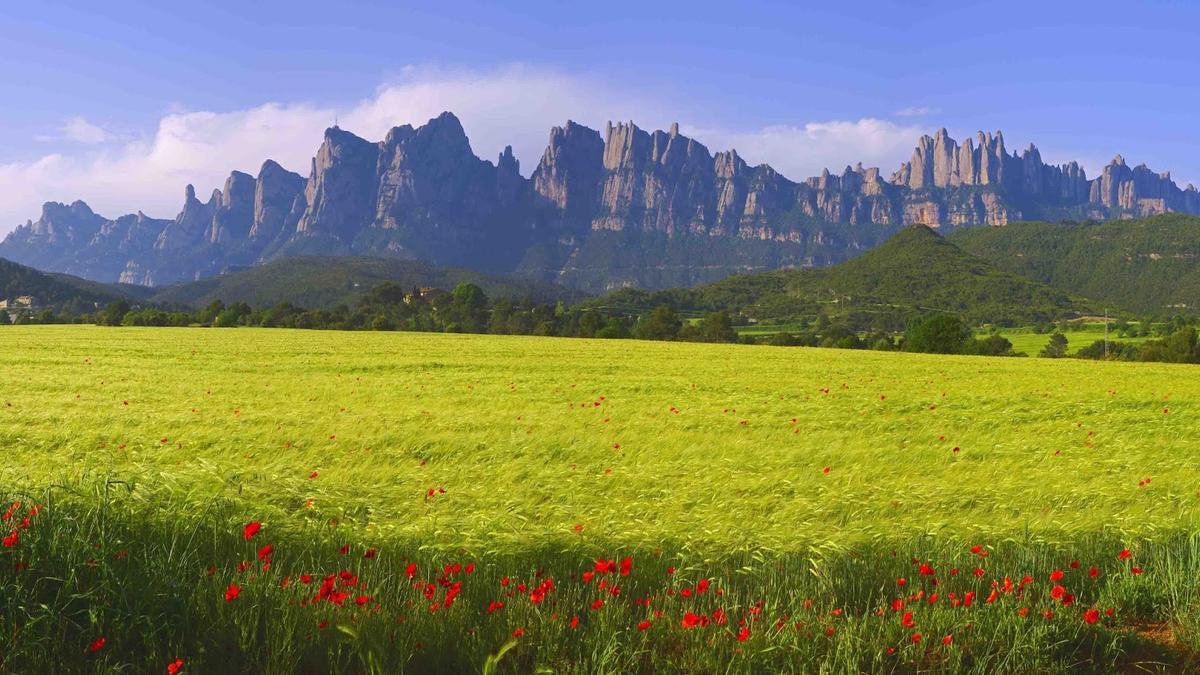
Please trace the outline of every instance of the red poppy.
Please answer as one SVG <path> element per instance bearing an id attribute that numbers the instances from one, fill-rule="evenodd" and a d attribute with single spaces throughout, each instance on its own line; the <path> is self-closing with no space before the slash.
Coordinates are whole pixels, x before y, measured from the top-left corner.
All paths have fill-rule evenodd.
<path id="1" fill-rule="evenodd" d="M 824 466 L 822 470 L 824 474 L 829 474 L 831 470 L 832 469 L 828 466 Z"/>
<path id="2" fill-rule="evenodd" d="M 523 636 L 525 633 L 526 629 L 523 627 L 517 629 L 513 631 L 512 636 L 516 638 Z"/>
<path id="3" fill-rule="evenodd" d="M 626 557 L 620 561 L 620 571 L 619 569 L 620 576 L 626 577 L 630 575 L 632 563 L 631 557 Z"/>
<path id="4" fill-rule="evenodd" d="M 249 540 L 259 533 L 262 526 L 260 522 L 256 521 L 251 522 L 246 524 L 243 529 L 243 536 L 244 540 Z"/>
<path id="5" fill-rule="evenodd" d="M 1130 558 L 1131 554 L 1130 550 L 1126 548 L 1120 551 L 1116 557 L 1120 560 L 1125 560 Z"/>
<path id="6" fill-rule="evenodd" d="M 1130 571 L 1134 575 L 1138 575 L 1142 574 L 1144 570 L 1140 567 L 1132 567 Z"/>
<path id="7" fill-rule="evenodd" d="M 683 618 L 681 623 L 684 628 L 692 628 L 701 624 L 706 618 L 695 614 L 691 612 L 687 612 Z"/>
<path id="8" fill-rule="evenodd" d="M 953 636 L 951 635 L 947 635 L 943 637 L 942 641 L 943 645 L 951 645 L 953 642 Z"/>
<path id="9" fill-rule="evenodd" d="M 1097 567 L 1093 566 L 1088 569 L 1089 576 L 1094 578 L 1099 576 L 1099 571 Z"/>
<path id="10" fill-rule="evenodd" d="M 936 572 L 934 568 L 927 563 L 921 563 L 919 570 L 919 574 L 922 576 L 934 576 Z"/>
<path id="11" fill-rule="evenodd" d="M 1062 598 L 1066 594 L 1066 590 L 1063 586 L 1059 585 L 1055 585 L 1051 590 L 1050 596 L 1057 600 Z"/>
<path id="12" fill-rule="evenodd" d="M 1064 572 L 1056 569 L 1057 570 L 1052 571 L 1049 577 L 1050 581 L 1057 581 L 1062 579 L 1064 575 Z"/>
<path id="13" fill-rule="evenodd" d="M 697 582 L 696 587 L 696 592 L 702 594 L 708 591 L 711 582 L 707 579 L 702 579 Z"/>
<path id="14" fill-rule="evenodd" d="M 911 640 L 913 644 L 916 644 L 920 642 L 922 637 L 920 633 L 915 633 L 911 635 Z"/>
<path id="15" fill-rule="evenodd" d="M 737 638 L 739 642 L 745 642 L 748 638 L 750 634 L 749 628 L 744 627 L 738 632 Z"/>
<path id="16" fill-rule="evenodd" d="M 644 631 L 648 629 L 651 625 L 651 620 L 643 620 L 637 624 L 638 631 Z"/>
<path id="17" fill-rule="evenodd" d="M 370 597 L 366 595 L 358 595 L 355 599 L 355 603 L 359 606 L 364 606 L 370 601 Z"/>
<path id="18" fill-rule="evenodd" d="M 574 629 L 578 627 L 580 621 L 578 616 L 572 616 L 572 617 L 569 623 L 570 628 Z"/>
<path id="19" fill-rule="evenodd" d="M 377 555 L 377 549 L 373 548 L 368 548 L 364 553 L 363 557 L 367 559 L 374 559 Z"/>
<path id="20" fill-rule="evenodd" d="M 916 625 L 913 618 L 913 614 L 910 610 L 909 612 L 905 612 L 902 616 L 901 621 L 902 626 L 908 628 L 914 627 Z"/>
<path id="21" fill-rule="evenodd" d="M 259 560 L 268 560 L 273 553 L 273 545 L 268 544 L 259 549 L 257 556 Z"/>
<path id="22" fill-rule="evenodd" d="M 2 541 L 3 547 L 8 548 L 15 547 L 19 542 L 19 534 L 17 530 L 12 530 L 10 534 L 5 536 Z"/>
<path id="23" fill-rule="evenodd" d="M 498 601 L 491 601 L 488 606 L 487 613 L 493 613 L 504 607 L 505 603 Z"/>
<path id="24" fill-rule="evenodd" d="M 240 595 L 242 588 L 236 583 L 231 583 L 228 587 L 224 595 L 225 602 L 230 602 L 235 599 Z"/>
<path id="25" fill-rule="evenodd" d="M 106 643 L 106 638 L 100 637 L 92 642 L 89 646 L 89 651 L 93 653 L 100 651 L 104 647 Z"/>
<path id="26" fill-rule="evenodd" d="M 971 548 L 971 553 L 978 555 L 982 557 L 986 557 L 990 553 L 980 545 L 976 545 Z M 957 451 L 957 448 L 954 449 Z"/>
<path id="27" fill-rule="evenodd" d="M 596 599 L 591 605 L 591 609 L 594 611 L 600 609 L 604 604 L 604 599 Z"/>
<path id="28" fill-rule="evenodd" d="M 409 579 L 414 578 L 417 570 L 417 567 L 415 563 L 409 563 L 406 567 L 406 573 Z"/>
<path id="29" fill-rule="evenodd" d="M 1098 622 L 1100 617 L 1100 612 L 1096 609 L 1090 609 L 1084 612 L 1083 618 L 1084 622 L 1088 624 L 1094 624 Z"/>
<path id="30" fill-rule="evenodd" d="M 167 671 L 168 675 L 177 675 L 182 669 L 184 665 L 184 659 L 178 658 L 167 664 Z"/>

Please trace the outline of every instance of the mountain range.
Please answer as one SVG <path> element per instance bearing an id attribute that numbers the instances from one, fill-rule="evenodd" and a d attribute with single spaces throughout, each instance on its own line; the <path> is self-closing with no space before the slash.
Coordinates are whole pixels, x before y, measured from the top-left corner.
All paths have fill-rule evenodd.
<path id="1" fill-rule="evenodd" d="M 140 212 L 109 220 L 82 203 L 46 203 L 39 219 L 19 226 L 0 243 L 0 256 L 32 267 L 101 281 L 158 286 L 210 277 L 230 269 L 292 256 L 365 256 L 397 258 L 527 278 L 597 293 L 629 286 L 653 289 L 697 285 L 738 273 L 834 264 L 873 248 L 908 224 L 921 223 L 945 230 L 1033 219 L 1122 219 L 1169 212 L 1200 213 L 1200 193 L 1142 165 L 1130 168 L 1119 155 L 1091 180 L 1077 163 L 1047 165 L 1034 146 L 1010 155 L 1000 132 L 957 143 L 945 130 L 920 138 L 911 159 L 886 179 L 877 168 L 850 167 L 795 183 L 766 165 L 749 166 L 734 150 L 713 153 L 673 125 L 666 131 L 647 132 L 630 123 L 609 124 L 603 133 L 572 122 L 553 129 L 541 161 L 526 179 L 509 147 L 493 162 L 477 158 L 457 117 L 446 112 L 422 126 L 399 125 L 375 143 L 335 127 L 327 129 L 306 178 L 267 159 L 255 177 L 237 170 L 205 202 L 187 185 L 182 209 L 173 220 L 152 218 Z"/>

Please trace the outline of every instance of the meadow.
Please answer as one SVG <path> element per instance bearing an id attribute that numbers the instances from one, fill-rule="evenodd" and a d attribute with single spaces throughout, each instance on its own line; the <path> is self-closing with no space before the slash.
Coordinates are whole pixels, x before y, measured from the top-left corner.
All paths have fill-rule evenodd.
<path id="1" fill-rule="evenodd" d="M 668 669 L 692 672 L 1185 672 L 1200 666 L 1200 450 L 1200 381 L 1193 366 L 538 337 L 241 329 L 24 326 L 0 329 L 0 495 L 5 500 L 0 565 L 0 672 L 654 672 Z"/>

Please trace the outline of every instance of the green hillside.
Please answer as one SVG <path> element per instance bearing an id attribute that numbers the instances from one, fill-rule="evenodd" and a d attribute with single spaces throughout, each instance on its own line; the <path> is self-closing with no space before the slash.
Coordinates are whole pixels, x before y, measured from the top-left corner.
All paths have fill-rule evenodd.
<path id="1" fill-rule="evenodd" d="M 1135 220 L 1060 224 L 1037 222 L 1014 223 L 1004 227 L 964 229 L 950 235 L 949 240 L 963 249 L 1003 269 L 1109 305 L 1140 313 L 1193 313 L 1200 310 L 1200 217 L 1177 214 L 1167 214 Z"/>
<path id="2" fill-rule="evenodd" d="M 592 305 L 635 311 L 659 304 L 669 304 L 682 311 L 735 311 L 759 321 L 778 321 L 798 317 L 821 315 L 854 319 L 854 324 L 901 325 L 913 315 L 933 311 L 951 312 L 973 322 L 1022 323 L 1063 317 L 1093 311 L 1093 304 L 1046 285 L 1006 272 L 968 253 L 925 226 L 909 226 L 882 245 L 854 259 L 830 268 L 791 270 L 736 276 L 701 287 L 650 292 L 627 289 L 588 302 Z"/>
<path id="3" fill-rule="evenodd" d="M 68 275 L 47 273 L 0 258 L 0 299 L 11 300 L 21 296 L 32 296 L 38 307 L 60 307 L 71 304 L 81 308 L 109 302 L 121 298 L 132 297 L 132 294 L 117 287 L 90 281 Z"/>
<path id="4" fill-rule="evenodd" d="M 162 288 L 149 299 L 157 304 L 199 307 L 218 299 L 227 303 L 244 302 L 255 307 L 269 307 L 285 301 L 301 307 L 318 308 L 353 303 L 377 285 L 389 281 L 405 286 L 422 286 L 451 289 L 461 282 L 476 283 L 491 297 L 531 298 L 541 302 L 580 299 L 581 294 L 550 284 L 492 276 L 468 270 L 436 267 L 424 262 L 393 259 L 358 257 L 314 257 L 290 257 L 206 279 Z"/>

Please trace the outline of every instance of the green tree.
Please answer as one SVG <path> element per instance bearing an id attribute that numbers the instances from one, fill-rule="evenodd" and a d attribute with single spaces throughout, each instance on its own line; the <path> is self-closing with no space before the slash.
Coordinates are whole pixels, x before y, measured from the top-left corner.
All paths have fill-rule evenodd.
<path id="1" fill-rule="evenodd" d="M 675 311 L 668 305 L 663 304 L 658 306 L 649 314 L 642 317 L 634 327 L 633 336 L 638 339 L 657 340 L 673 340 L 679 333 L 682 323 Z"/>
<path id="2" fill-rule="evenodd" d="M 739 336 L 733 327 L 731 319 L 727 313 L 721 311 L 711 313 L 704 317 L 696 327 L 696 336 L 700 341 L 709 342 L 736 342 Z"/>
<path id="3" fill-rule="evenodd" d="M 962 352 L 965 344 L 971 337 L 970 330 L 959 317 L 948 314 L 937 314 L 913 322 L 906 331 L 904 337 L 903 350 L 910 352 L 939 353 L 950 354 Z"/>
<path id="4" fill-rule="evenodd" d="M 120 326 L 125 316 L 130 310 L 130 304 L 126 301 L 122 299 L 108 303 L 104 311 L 102 317 L 103 324 L 109 326 Z"/>
<path id="5" fill-rule="evenodd" d="M 1046 358 L 1061 358 L 1067 356 L 1068 342 L 1067 336 L 1060 332 L 1054 332 L 1051 336 L 1047 344 L 1042 350 L 1039 355 Z"/>

